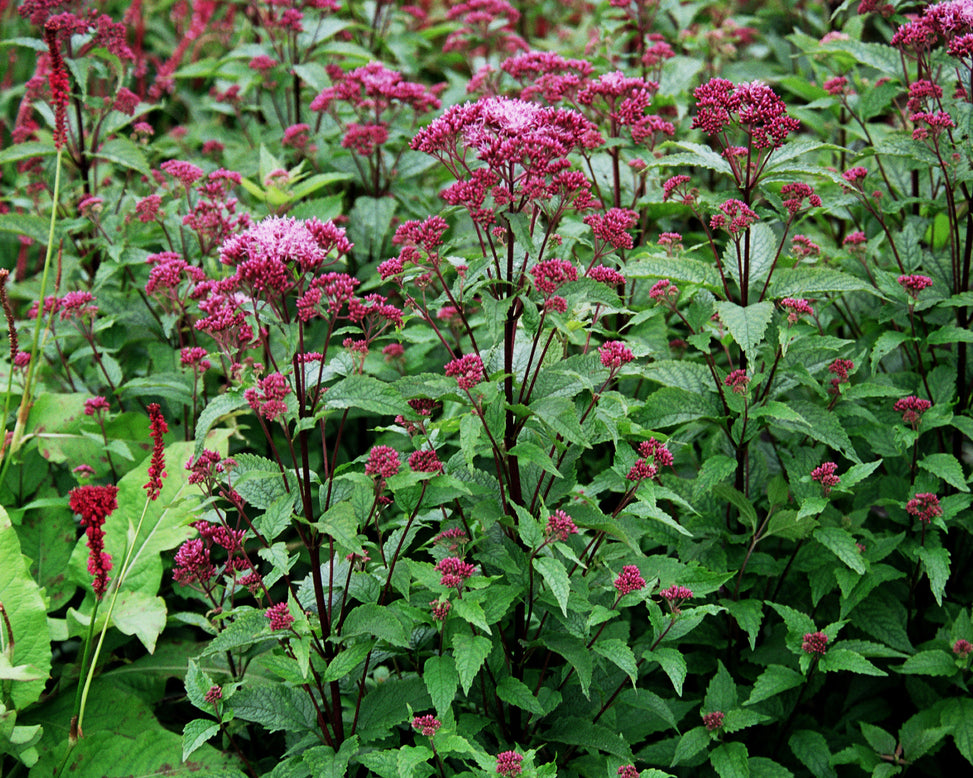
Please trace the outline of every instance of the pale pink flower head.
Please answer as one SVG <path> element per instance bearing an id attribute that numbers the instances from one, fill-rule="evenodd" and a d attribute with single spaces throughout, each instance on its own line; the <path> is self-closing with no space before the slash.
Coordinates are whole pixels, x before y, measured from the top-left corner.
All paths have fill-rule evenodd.
<path id="1" fill-rule="evenodd" d="M 673 614 L 681 614 L 680 605 L 687 600 L 693 598 L 693 592 L 686 587 L 673 585 L 659 592 L 660 597 L 665 601 Z"/>
<path id="2" fill-rule="evenodd" d="M 961 658 L 967 658 L 973 651 L 973 643 L 964 639 L 957 639 L 951 648 L 954 654 Z"/>
<path id="3" fill-rule="evenodd" d="M 408 464 L 411 470 L 415 472 L 434 473 L 443 473 L 444 467 L 435 450 L 417 450 L 410 455 L 408 459 Z"/>
<path id="4" fill-rule="evenodd" d="M 627 232 L 637 223 L 638 215 L 634 210 L 618 208 L 611 208 L 603 214 L 590 214 L 584 218 L 584 223 L 591 227 L 596 238 L 616 249 L 630 249 L 634 246 L 632 236 Z"/>
<path id="5" fill-rule="evenodd" d="M 107 399 L 102 396 L 94 396 L 86 400 L 84 404 L 84 414 L 90 416 L 96 416 L 110 409 L 110 405 Z"/>
<path id="6" fill-rule="evenodd" d="M 814 310 L 807 300 L 798 298 L 788 298 L 781 299 L 781 305 L 788 313 L 787 319 L 790 325 L 796 323 L 801 315 L 814 316 Z"/>
<path id="7" fill-rule="evenodd" d="M 258 382 L 258 388 L 248 388 L 244 393 L 245 398 L 252 409 L 267 420 L 272 421 L 287 411 L 285 398 L 292 391 L 285 376 L 280 373 L 272 373 Z"/>
<path id="8" fill-rule="evenodd" d="M 639 772 L 634 765 L 624 765 L 619 767 L 616 774 L 620 778 L 639 778 Z"/>
<path id="9" fill-rule="evenodd" d="M 724 380 L 724 385 L 730 388 L 735 394 L 746 395 L 751 378 L 744 369 L 735 369 L 728 374 Z"/>

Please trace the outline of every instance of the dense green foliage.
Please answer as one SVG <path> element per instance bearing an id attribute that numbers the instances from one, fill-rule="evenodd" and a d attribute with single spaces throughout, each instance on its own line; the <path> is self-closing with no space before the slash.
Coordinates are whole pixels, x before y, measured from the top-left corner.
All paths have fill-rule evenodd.
<path id="1" fill-rule="evenodd" d="M 98 6 L 33 0 L 0 7 L 4 68 L 0 101 L 0 285 L 11 350 L 0 359 L 4 396 L 0 499 L 0 766 L 3 775 L 142 776 L 743 776 L 946 775 L 973 765 L 973 705 L 967 688 L 973 643 L 971 416 L 973 4 L 766 4 L 647 1 L 513 3 L 147 2 Z"/>

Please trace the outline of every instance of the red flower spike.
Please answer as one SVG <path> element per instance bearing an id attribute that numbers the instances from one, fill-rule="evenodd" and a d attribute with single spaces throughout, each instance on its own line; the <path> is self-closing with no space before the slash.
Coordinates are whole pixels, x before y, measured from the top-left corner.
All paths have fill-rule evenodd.
<path id="1" fill-rule="evenodd" d="M 154 442 L 152 458 L 148 471 L 149 480 L 144 487 L 148 493 L 148 498 L 153 501 L 157 499 L 163 486 L 162 479 L 167 475 L 165 468 L 163 435 L 168 432 L 168 427 L 158 403 L 150 403 L 147 409 L 150 419 L 150 431 Z"/>

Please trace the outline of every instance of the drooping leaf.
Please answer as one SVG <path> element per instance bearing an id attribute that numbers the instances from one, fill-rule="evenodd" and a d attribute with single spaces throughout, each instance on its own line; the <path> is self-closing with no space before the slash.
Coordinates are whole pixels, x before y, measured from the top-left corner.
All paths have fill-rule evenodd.
<path id="1" fill-rule="evenodd" d="M 463 632 L 456 632 L 452 638 L 452 642 L 456 667 L 464 693 L 468 693 L 476 675 L 491 650 L 491 643 L 488 638 Z"/>
<path id="2" fill-rule="evenodd" d="M 774 304 L 768 301 L 756 303 L 743 307 L 728 301 L 718 302 L 716 308 L 722 322 L 736 342 L 746 354 L 749 364 L 756 364 L 757 358 L 757 348 L 763 341 L 766 330 L 773 316 L 774 310 Z"/>
<path id="3" fill-rule="evenodd" d="M 755 683 L 749 699 L 743 704 L 750 705 L 768 699 L 801 685 L 804 681 L 804 675 L 790 668 L 780 665 L 770 665 L 758 678 Z"/>

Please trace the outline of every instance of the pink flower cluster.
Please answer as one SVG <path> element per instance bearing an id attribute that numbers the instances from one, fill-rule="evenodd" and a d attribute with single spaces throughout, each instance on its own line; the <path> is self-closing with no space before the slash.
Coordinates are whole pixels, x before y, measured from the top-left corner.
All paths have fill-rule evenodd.
<path id="1" fill-rule="evenodd" d="M 814 316 L 814 309 L 805 299 L 787 298 L 781 299 L 781 306 L 788 311 L 788 322 L 792 324 L 796 323 L 801 315 Z"/>
<path id="2" fill-rule="evenodd" d="M 382 481 L 397 474 L 400 468 L 401 464 L 398 452 L 390 446 L 378 445 L 371 448 L 365 470 L 365 474 L 373 476 Z"/>
<path id="3" fill-rule="evenodd" d="M 436 451 L 425 449 L 413 452 L 408 459 L 408 464 L 411 470 L 415 472 L 436 473 L 443 473 L 444 467 L 438 457 Z"/>
<path id="4" fill-rule="evenodd" d="M 728 374 L 724 379 L 724 385 L 730 388 L 732 392 L 742 395 L 746 395 L 751 378 L 744 369 L 735 369 Z"/>
<path id="5" fill-rule="evenodd" d="M 633 352 L 621 341 L 609 341 L 599 347 L 600 359 L 602 366 L 608 368 L 614 372 L 624 365 L 630 363 L 634 358 Z"/>
<path id="6" fill-rule="evenodd" d="M 812 470 L 811 475 L 812 480 L 820 483 L 825 497 L 830 493 L 831 489 L 839 484 L 841 479 L 836 474 L 837 466 L 835 462 L 827 461 Z"/>
<path id="7" fill-rule="evenodd" d="M 933 285 L 932 279 L 926 276 L 918 274 L 910 274 L 908 275 L 900 275 L 897 280 L 899 283 L 913 299 L 917 299 L 919 292 Z"/>
<path id="8" fill-rule="evenodd" d="M 826 652 L 828 641 L 828 636 L 822 632 L 806 633 L 802 641 L 802 650 L 807 654 L 820 656 Z"/>
<path id="9" fill-rule="evenodd" d="M 148 471 L 149 480 L 144 487 L 147 491 L 148 500 L 157 500 L 163 486 L 162 480 L 166 475 L 164 456 L 164 441 L 163 437 L 168 431 L 168 426 L 158 403 L 151 403 L 146 407 L 150 418 L 150 433 L 153 440 L 153 451 Z"/>
<path id="10" fill-rule="evenodd" d="M 692 126 L 701 129 L 708 135 L 725 136 L 726 131 L 736 126 L 746 131 L 755 149 L 778 148 L 784 144 L 789 134 L 799 129 L 801 123 L 787 115 L 786 104 L 767 86 L 758 82 L 735 85 L 724 78 L 713 78 L 708 82 L 696 88 L 693 93 L 696 100 L 697 113 Z"/>
<path id="11" fill-rule="evenodd" d="M 271 631 L 288 630 L 294 622 L 294 617 L 289 611 L 287 602 L 281 602 L 266 609 L 264 613 L 265 617 L 269 620 Z"/>
<path id="12" fill-rule="evenodd" d="M 719 213 L 711 217 L 710 222 L 711 229 L 725 229 L 732 237 L 736 238 L 758 220 L 757 214 L 747 205 L 740 200 L 732 199 L 725 202 L 719 206 Z"/>
<path id="13" fill-rule="evenodd" d="M 267 420 L 272 421 L 287 411 L 285 397 L 292 392 L 286 378 L 280 373 L 273 373 L 259 381 L 257 388 L 248 388 L 244 393 L 245 398 L 252 409 Z"/>
<path id="14" fill-rule="evenodd" d="M 83 485 L 72 490 L 69 494 L 69 505 L 71 510 L 79 515 L 81 525 L 85 530 L 89 552 L 87 570 L 93 576 L 92 588 L 97 599 L 102 599 L 108 587 L 109 579 L 108 573 L 112 568 L 111 556 L 104 549 L 104 531 L 103 526 L 108 516 L 118 507 L 117 499 L 118 487 L 112 486 Z"/>
<path id="15" fill-rule="evenodd" d="M 478 355 L 468 354 L 460 358 L 454 359 L 445 365 L 445 375 L 449 377 L 455 377 L 460 388 L 469 391 L 484 379 L 484 369 L 482 360 Z"/>
<path id="16" fill-rule="evenodd" d="M 646 586 L 646 582 L 640 573 L 638 567 L 631 565 L 626 565 L 614 581 L 613 586 L 618 592 L 619 597 L 623 596 L 632 592 L 641 590 Z"/>
<path id="17" fill-rule="evenodd" d="M 412 728 L 419 730 L 425 737 L 433 737 L 442 725 L 440 721 L 431 714 L 427 714 L 422 716 L 417 716 L 413 718 L 411 724 Z"/>
<path id="18" fill-rule="evenodd" d="M 828 366 L 828 371 L 835 376 L 831 381 L 831 387 L 828 389 L 830 394 L 836 395 L 840 392 L 839 385 L 848 382 L 849 372 L 854 369 L 854 363 L 850 360 L 840 358 L 835 360 Z"/>
<path id="19" fill-rule="evenodd" d="M 562 510 L 556 510 L 549 517 L 545 530 L 545 534 L 551 538 L 556 538 L 562 542 L 566 542 L 569 535 L 577 534 L 578 530 L 572 518 Z"/>
<path id="20" fill-rule="evenodd" d="M 719 729 L 723 726 L 725 715 L 722 711 L 715 711 L 703 715 L 702 718 L 705 728 L 709 731 L 714 731 Z"/>
<path id="21" fill-rule="evenodd" d="M 893 406 L 894 410 L 902 413 L 902 420 L 916 429 L 921 420 L 922 414 L 932 406 L 932 403 L 928 400 L 911 395 L 900 399 Z"/>
<path id="22" fill-rule="evenodd" d="M 920 523 L 929 524 L 933 518 L 943 515 L 943 511 L 937 496 L 931 493 L 917 493 L 914 497 L 907 502 L 906 509 L 909 515 L 919 519 Z"/>
<path id="23" fill-rule="evenodd" d="M 457 557 L 447 557 L 438 562 L 435 568 L 441 575 L 441 585 L 451 588 L 461 588 L 465 582 L 476 573 L 476 569 L 474 565 L 468 563 Z"/>
<path id="24" fill-rule="evenodd" d="M 673 585 L 659 592 L 659 596 L 665 601 L 673 614 L 677 614 L 681 613 L 680 607 L 682 603 L 694 596 L 692 591 L 686 587 Z"/>

